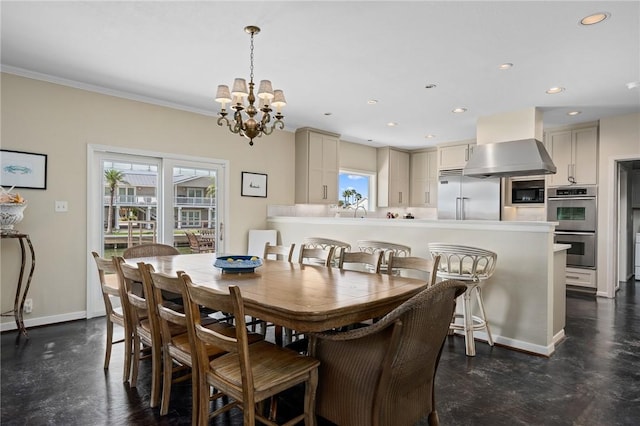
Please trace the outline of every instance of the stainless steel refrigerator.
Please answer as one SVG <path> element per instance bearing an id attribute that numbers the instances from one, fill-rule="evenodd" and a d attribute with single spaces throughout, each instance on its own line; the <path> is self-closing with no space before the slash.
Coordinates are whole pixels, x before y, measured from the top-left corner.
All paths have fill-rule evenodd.
<path id="1" fill-rule="evenodd" d="M 439 175 L 438 192 L 438 205 L 437 210 L 439 219 L 471 220 L 500 220 L 501 214 L 501 178 L 476 178 L 462 175 L 462 170 L 442 170 Z"/>

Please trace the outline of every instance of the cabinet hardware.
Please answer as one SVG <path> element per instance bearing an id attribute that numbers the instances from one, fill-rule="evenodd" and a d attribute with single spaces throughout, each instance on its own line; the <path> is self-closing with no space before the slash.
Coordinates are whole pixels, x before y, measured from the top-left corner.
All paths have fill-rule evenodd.
<path id="1" fill-rule="evenodd" d="M 581 278 L 577 276 L 566 276 L 566 279 L 573 279 L 578 280 Z"/>

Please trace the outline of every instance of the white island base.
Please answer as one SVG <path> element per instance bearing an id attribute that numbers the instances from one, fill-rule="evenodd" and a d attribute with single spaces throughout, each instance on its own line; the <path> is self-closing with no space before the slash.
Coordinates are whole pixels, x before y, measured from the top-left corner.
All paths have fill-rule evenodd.
<path id="1" fill-rule="evenodd" d="M 482 284 L 483 298 L 492 335 L 496 344 L 545 356 L 553 354 L 556 344 L 564 338 L 565 315 L 565 266 L 567 245 L 553 245 L 553 234 L 556 222 L 466 221 L 391 219 L 370 219 L 295 217 L 268 217 L 268 228 L 279 231 L 281 245 L 295 243 L 298 247 L 305 237 L 322 237 L 340 240 L 349 243 L 356 249 L 358 240 L 375 240 L 391 242 L 411 246 L 413 256 L 429 257 L 428 243 L 435 242 L 474 246 L 497 252 L 497 266 L 493 277 Z M 475 338 L 486 341 L 486 333 L 474 332 Z"/>

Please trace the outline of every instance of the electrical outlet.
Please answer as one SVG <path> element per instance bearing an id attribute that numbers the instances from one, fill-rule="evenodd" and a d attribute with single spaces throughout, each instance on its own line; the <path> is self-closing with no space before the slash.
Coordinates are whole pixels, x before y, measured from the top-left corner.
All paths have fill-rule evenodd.
<path id="1" fill-rule="evenodd" d="M 29 298 L 25 300 L 23 309 L 25 314 L 26 313 L 28 314 L 32 312 L 33 308 L 33 300 L 30 298 Z"/>

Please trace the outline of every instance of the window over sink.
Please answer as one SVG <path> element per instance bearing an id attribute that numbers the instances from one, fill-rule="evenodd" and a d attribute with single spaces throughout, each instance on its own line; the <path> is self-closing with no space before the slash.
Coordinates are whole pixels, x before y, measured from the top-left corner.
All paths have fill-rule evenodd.
<path id="1" fill-rule="evenodd" d="M 376 172 L 347 169 L 340 169 L 339 174 L 339 186 L 338 190 L 339 200 L 338 205 L 343 208 L 354 209 L 360 206 L 364 207 L 368 211 L 374 211 L 376 204 L 375 196 L 376 192 Z"/>

